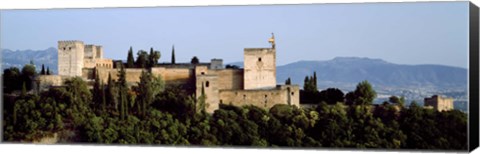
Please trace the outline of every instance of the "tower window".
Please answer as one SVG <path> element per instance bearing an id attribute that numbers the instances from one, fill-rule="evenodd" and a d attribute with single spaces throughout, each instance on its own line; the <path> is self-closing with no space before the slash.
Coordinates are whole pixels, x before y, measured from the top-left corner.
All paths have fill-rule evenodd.
<path id="1" fill-rule="evenodd" d="M 64 50 L 66 50 L 65 46 L 63 49 Z"/>
<path id="2" fill-rule="evenodd" d="M 291 92 L 292 97 L 294 94 L 294 92 Z"/>
<path id="3" fill-rule="evenodd" d="M 259 56 L 258 61 L 261 62 L 262 60 L 261 56 L 260 58 Z"/>
<path id="4" fill-rule="evenodd" d="M 206 81 L 206 87 L 209 87 L 209 81 Z"/>
<path id="5" fill-rule="evenodd" d="M 71 47 L 69 47 L 69 50 L 71 50 Z"/>

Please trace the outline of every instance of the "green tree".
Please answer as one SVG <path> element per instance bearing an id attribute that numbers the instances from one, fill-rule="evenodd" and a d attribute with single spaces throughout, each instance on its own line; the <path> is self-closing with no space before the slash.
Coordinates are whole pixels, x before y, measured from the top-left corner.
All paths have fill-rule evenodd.
<path id="1" fill-rule="evenodd" d="M 148 54 L 147 52 L 143 50 L 139 50 L 137 53 L 137 57 L 136 64 L 137 68 L 145 68 L 149 65 L 146 64 L 150 63 L 148 61 L 149 57 L 148 59 Z"/>
<path id="2" fill-rule="evenodd" d="M 285 81 L 285 85 L 291 85 L 291 81 L 290 77 Z"/>
<path id="3" fill-rule="evenodd" d="M 25 97 L 27 92 L 26 84 L 27 83 L 23 82 L 22 87 L 21 95 L 19 96 L 24 97 Z"/>
<path id="4" fill-rule="evenodd" d="M 205 93 L 205 90 L 203 82 L 202 84 L 201 91 L 201 95 L 199 97 L 197 102 L 198 102 L 197 108 L 197 112 L 206 112 L 207 103 L 206 102 L 206 97 L 207 97 Z"/>
<path id="5" fill-rule="evenodd" d="M 48 66 L 47 68 L 46 75 L 51 75 L 51 72 Z"/>
<path id="6" fill-rule="evenodd" d="M 26 64 L 22 69 L 21 74 L 22 82 L 25 82 L 27 90 L 31 90 L 33 86 L 32 83 L 33 78 L 37 75 L 35 68 L 35 66 L 30 64 Z"/>
<path id="7" fill-rule="evenodd" d="M 376 93 L 369 82 L 365 80 L 365 81 L 360 82 L 356 87 L 355 91 L 354 92 L 355 97 L 354 101 L 356 104 L 365 105 L 372 104 L 377 95 Z"/>
<path id="8" fill-rule="evenodd" d="M 143 70 L 140 77 L 140 81 L 138 84 L 137 92 L 139 97 L 137 97 L 138 99 L 137 107 L 140 111 L 139 116 L 140 114 L 143 118 L 145 116 L 147 111 L 147 107 L 153 102 L 154 98 L 154 91 L 152 83 L 152 75 L 148 72 L 144 72 Z"/>
<path id="9" fill-rule="evenodd" d="M 118 75 L 118 82 L 117 80 L 118 88 L 118 93 L 120 105 L 121 120 L 125 120 L 128 114 L 128 99 L 127 101 L 128 95 L 127 97 L 128 88 L 126 80 L 126 75 L 125 70 L 123 66 L 121 66 Z"/>
<path id="10" fill-rule="evenodd" d="M 315 93 L 318 92 L 317 86 L 316 83 L 316 76 L 315 74 L 317 73 L 314 73 L 315 76 L 306 76 L 304 80 L 304 91 L 311 93 Z"/>
<path id="11" fill-rule="evenodd" d="M 153 67 L 157 65 L 159 58 L 160 60 L 161 55 L 159 51 L 154 51 L 152 47 L 150 50 L 149 58 L 148 63 L 149 61 L 149 67 Z"/>
<path id="12" fill-rule="evenodd" d="M 42 64 L 41 72 L 40 73 L 41 75 L 45 75 L 46 74 L 44 64 Z"/>
<path id="13" fill-rule="evenodd" d="M 135 66 L 134 62 L 135 64 L 135 61 L 134 60 L 132 47 L 131 46 L 128 52 L 127 61 L 127 68 L 134 68 Z"/>
<path id="14" fill-rule="evenodd" d="M 308 91 L 310 91 L 310 86 L 309 88 L 310 84 L 309 86 L 310 81 L 307 75 L 304 80 L 303 89 L 303 90 Z"/>
<path id="15" fill-rule="evenodd" d="M 174 64 L 175 64 L 175 50 L 173 45 L 172 48 L 172 52 L 171 63 Z"/>
<path id="16" fill-rule="evenodd" d="M 107 109 L 107 104 L 106 89 L 104 83 L 101 83 L 101 95 L 102 107 L 102 111 L 103 113 L 107 112 L 106 107 Z"/>
<path id="17" fill-rule="evenodd" d="M 12 68 L 5 69 L 3 75 L 3 79 L 4 91 L 5 93 L 9 93 L 15 90 L 21 90 L 22 87 L 21 87 L 24 81 L 22 81 L 22 76 L 19 69 L 15 67 L 10 67 Z"/>
<path id="18" fill-rule="evenodd" d="M 107 106 L 111 106 L 109 107 L 112 108 L 116 111 L 118 111 L 118 94 L 116 86 L 114 81 L 112 80 L 111 75 L 111 74 L 108 75 L 107 90 L 107 102 L 111 103 Z"/>
<path id="19" fill-rule="evenodd" d="M 319 96 L 321 97 L 321 101 L 324 101 L 329 104 L 336 104 L 338 102 L 343 102 L 344 100 L 344 93 L 340 90 L 336 88 L 328 88 L 328 89 L 320 91 Z"/>
<path id="20" fill-rule="evenodd" d="M 400 97 L 395 96 L 391 96 L 390 98 L 389 96 L 389 102 L 400 105 L 402 107 L 404 106 L 405 102 L 405 98 L 403 96 L 399 98 Z"/>
<path id="21" fill-rule="evenodd" d="M 100 110 L 102 106 L 102 100 L 103 102 L 102 93 L 102 85 L 100 80 L 99 75 L 96 69 L 94 69 L 95 75 L 93 89 L 93 93 L 92 91 L 93 96 L 93 100 L 94 104 L 91 106 L 96 107 L 94 108 L 98 110 L 96 111 L 100 111 Z"/>
<path id="22" fill-rule="evenodd" d="M 191 59 L 191 64 L 199 64 L 200 63 L 199 59 L 195 56 Z"/>

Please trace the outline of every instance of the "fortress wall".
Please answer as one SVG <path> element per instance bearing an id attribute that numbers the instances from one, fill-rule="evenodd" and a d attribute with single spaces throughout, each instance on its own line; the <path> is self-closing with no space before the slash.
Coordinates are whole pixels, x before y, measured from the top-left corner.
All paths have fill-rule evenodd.
<path id="1" fill-rule="evenodd" d="M 98 73 L 99 77 L 104 84 L 106 84 L 108 81 L 108 75 L 111 74 L 112 81 L 113 80 L 118 80 L 118 77 L 119 69 L 113 69 L 101 68 L 97 68 Z M 126 70 L 125 68 L 126 76 L 126 81 L 131 85 L 136 85 L 139 81 L 139 79 L 141 75 L 142 70 L 145 71 L 147 70 L 143 69 L 133 69 L 127 68 Z"/>
<path id="2" fill-rule="evenodd" d="M 221 69 L 217 70 L 210 70 L 209 73 L 213 74 L 218 76 L 218 89 L 224 90 L 223 89 L 239 90 L 243 89 L 244 84 L 243 81 L 244 81 L 243 77 L 244 73 L 243 74 L 243 69 Z"/>
<path id="3" fill-rule="evenodd" d="M 84 59 L 84 68 L 94 68 L 95 66 L 95 60 L 93 59 Z"/>
<path id="4" fill-rule="evenodd" d="M 436 95 L 435 95 L 430 98 L 425 98 L 424 101 L 424 106 L 430 106 L 437 110 L 438 111 L 448 111 L 454 109 L 453 102 L 454 101 L 453 98 L 446 98 Z"/>
<path id="5" fill-rule="evenodd" d="M 217 109 L 219 108 L 219 91 L 218 87 L 219 85 L 217 76 L 213 75 L 200 75 L 196 76 L 196 94 L 197 100 L 202 94 L 202 86 L 204 90 L 204 94 L 206 95 L 205 105 L 205 109 L 207 113 L 212 113 Z"/>
<path id="6" fill-rule="evenodd" d="M 166 84 L 186 84 L 191 83 L 194 78 L 194 74 L 193 76 L 194 71 L 192 69 L 186 68 L 171 68 L 159 67 L 155 67 L 157 68 L 152 68 L 152 74 L 156 76 L 161 76 L 163 81 L 165 81 Z"/>
<path id="7" fill-rule="evenodd" d="M 83 69 L 82 70 L 82 75 L 81 77 L 85 80 L 93 80 L 94 78 L 94 69 L 92 68 L 85 68 Z"/>
<path id="8" fill-rule="evenodd" d="M 161 76 L 163 81 L 167 84 L 187 84 L 192 81 L 193 75 L 193 70 L 185 68 L 152 68 L 152 74 L 155 76 Z M 144 71 L 149 71 L 145 69 L 133 68 L 127 68 L 125 69 L 126 73 L 126 78 L 127 82 L 131 85 L 136 85 L 140 80 L 141 72 Z M 97 69 L 99 77 L 104 83 L 106 83 L 108 79 L 108 74 L 111 74 L 112 79 L 114 80 L 118 80 L 118 75 L 119 69 L 103 68 L 99 67 Z"/>
<path id="9" fill-rule="evenodd" d="M 444 99 L 439 99 L 438 102 L 438 109 L 436 110 L 441 111 L 448 111 L 454 109 L 453 104 L 453 99 L 451 98 L 442 98 Z"/>
<path id="10" fill-rule="evenodd" d="M 209 74 L 209 71 L 207 66 L 195 66 L 195 76 L 204 75 Z"/>
<path id="11" fill-rule="evenodd" d="M 261 108 L 268 109 L 272 107 L 277 104 L 287 104 L 294 105 L 299 107 L 299 90 L 298 86 L 284 86 L 280 87 L 277 87 L 273 89 L 244 90 L 219 90 L 219 103 L 230 104 L 237 106 L 252 105 L 257 106 Z"/>
<path id="12" fill-rule="evenodd" d="M 244 68 L 245 72 L 244 79 L 244 88 L 247 89 L 270 88 L 276 87 L 276 66 L 275 49 L 267 48 L 245 48 L 244 51 Z"/>
<path id="13" fill-rule="evenodd" d="M 270 90 L 220 90 L 219 95 L 220 95 L 219 102 L 225 104 L 229 104 L 237 106 L 254 105 L 261 108 L 268 109 L 275 105 L 276 104 L 287 104 L 287 101 L 284 93 L 286 93 L 281 90 L 274 89 Z"/>
<path id="14" fill-rule="evenodd" d="M 64 85 L 63 84 L 63 83 L 66 79 L 67 78 L 57 75 L 40 75 L 35 79 L 40 80 L 40 82 L 47 85 L 58 86 Z"/>
<path id="15" fill-rule="evenodd" d="M 58 69 L 59 75 L 66 76 L 81 76 L 82 74 L 82 69 L 84 66 L 84 60 L 83 62 L 84 54 L 84 45 L 82 41 L 58 41 Z"/>
<path id="16" fill-rule="evenodd" d="M 96 54 L 96 47 L 93 45 L 85 45 L 84 50 L 84 55 L 85 59 L 94 59 L 94 55 Z"/>
<path id="17" fill-rule="evenodd" d="M 97 59 L 103 59 L 103 47 L 101 46 L 95 46 L 96 48 L 96 55 L 93 56 Z"/>
<path id="18" fill-rule="evenodd" d="M 107 68 L 111 68 L 109 69 L 113 68 L 113 61 L 110 59 L 95 59 L 95 67 L 100 68 L 100 67 Z"/>
<path id="19" fill-rule="evenodd" d="M 34 89 L 37 89 L 41 91 L 46 90 L 47 90 L 52 86 L 59 86 L 63 85 L 66 80 L 67 79 L 71 77 L 56 75 L 40 75 L 35 78 L 35 79 L 37 82 L 38 83 L 34 84 Z"/>

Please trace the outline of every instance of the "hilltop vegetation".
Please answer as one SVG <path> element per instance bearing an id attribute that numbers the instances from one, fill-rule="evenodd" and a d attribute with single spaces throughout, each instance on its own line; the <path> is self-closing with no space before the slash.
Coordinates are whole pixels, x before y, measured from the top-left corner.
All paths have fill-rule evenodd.
<path id="1" fill-rule="evenodd" d="M 124 69 L 121 68 L 118 81 L 109 80 L 105 86 L 96 80 L 93 89 L 89 90 L 86 83 L 80 78 L 73 78 L 67 81 L 64 87 L 58 87 L 36 94 L 25 89 L 18 95 L 13 94 L 16 89 L 9 93 L 4 105 L 3 115 L 4 141 L 11 142 L 33 142 L 57 132 L 60 143 L 142 144 L 222 146 L 285 147 L 322 147 L 419 149 L 467 150 L 467 118 L 466 114 L 456 110 L 445 112 L 424 109 L 414 103 L 407 108 L 398 105 L 402 100 L 393 98 L 390 101 L 376 107 L 371 104 L 376 93 L 367 81 L 359 83 L 355 90 L 344 95 L 333 88 L 328 92 L 323 92 L 311 87 L 302 93 L 322 93 L 321 99 L 311 98 L 318 106 L 314 108 L 300 108 L 295 106 L 277 105 L 268 110 L 252 106 L 238 107 L 224 104 L 212 114 L 205 113 L 205 102 L 190 95 L 182 87 L 166 86 L 160 77 L 153 76 L 148 72 L 142 73 L 138 86 L 130 88 L 126 86 Z M 306 81 L 311 84 L 315 77 L 307 77 Z M 8 83 L 13 78 L 5 78 Z M 348 102 L 343 102 L 345 97 Z"/>

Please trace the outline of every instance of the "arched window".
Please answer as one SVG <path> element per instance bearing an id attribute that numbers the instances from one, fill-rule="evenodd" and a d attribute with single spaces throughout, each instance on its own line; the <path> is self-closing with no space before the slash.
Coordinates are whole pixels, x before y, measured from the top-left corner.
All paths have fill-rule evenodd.
<path id="1" fill-rule="evenodd" d="M 209 87 L 209 81 L 206 81 L 206 87 Z"/>
<path id="2" fill-rule="evenodd" d="M 262 60 L 261 56 L 260 58 L 259 56 L 258 61 L 261 62 Z"/>

